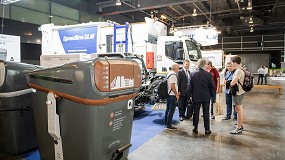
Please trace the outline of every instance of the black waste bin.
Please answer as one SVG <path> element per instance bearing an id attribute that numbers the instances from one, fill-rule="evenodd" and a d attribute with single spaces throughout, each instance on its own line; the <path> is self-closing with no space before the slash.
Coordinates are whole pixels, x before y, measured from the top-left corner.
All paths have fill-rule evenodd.
<path id="1" fill-rule="evenodd" d="M 0 150 L 12 154 L 18 154 L 37 148 L 37 143 L 36 132 L 33 114 L 32 107 L 32 89 L 29 88 L 27 84 L 26 77 L 28 73 L 38 68 L 33 65 L 22 63 L 12 62 L 8 62 L 0 61 Z"/>
<path id="2" fill-rule="evenodd" d="M 69 160 L 113 160 L 126 159 L 129 151 L 134 109 L 133 110 L 134 98 L 138 93 L 141 82 L 141 74 L 139 66 L 136 62 L 130 60 L 120 59 L 96 59 L 88 61 L 71 63 L 58 67 L 40 70 L 31 73 L 28 77 L 28 85 L 36 90 L 33 94 L 34 111 L 36 122 L 36 126 L 39 145 L 40 156 L 42 160 L 66 159 Z"/>

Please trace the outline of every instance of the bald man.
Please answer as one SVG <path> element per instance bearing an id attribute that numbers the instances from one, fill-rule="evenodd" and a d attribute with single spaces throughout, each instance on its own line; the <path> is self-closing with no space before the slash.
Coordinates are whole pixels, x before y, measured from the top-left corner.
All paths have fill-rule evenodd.
<path id="1" fill-rule="evenodd" d="M 173 114 L 174 114 L 176 106 L 177 101 L 179 98 L 180 94 L 178 91 L 178 87 L 177 74 L 179 71 L 179 65 L 175 63 L 171 66 L 172 70 L 167 74 L 168 87 L 168 91 L 169 95 L 167 98 L 167 107 L 165 113 L 165 123 L 166 129 L 171 130 L 176 130 L 177 128 L 172 125 Z"/>

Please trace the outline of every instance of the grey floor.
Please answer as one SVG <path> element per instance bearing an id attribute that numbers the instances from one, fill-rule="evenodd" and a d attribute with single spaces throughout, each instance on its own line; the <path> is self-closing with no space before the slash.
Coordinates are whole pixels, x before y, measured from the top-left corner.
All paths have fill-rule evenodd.
<path id="1" fill-rule="evenodd" d="M 226 160 L 248 160 L 255 159 L 260 160 L 265 159 L 274 160 L 285 159 L 285 95 L 279 96 L 276 89 L 254 89 L 254 90 L 246 94 L 244 100 L 245 117 L 243 134 L 237 135 L 232 135 L 228 132 L 232 130 L 235 123 L 233 120 L 225 121 L 211 120 L 211 129 L 213 133 L 209 136 L 205 136 L 204 131 L 202 118 L 200 118 L 199 127 L 199 134 L 196 136 L 192 134 L 192 120 L 188 120 L 177 124 L 178 130 L 176 131 L 164 131 L 147 142 L 129 155 L 129 160 L 191 160 L 189 159 L 200 160 L 209 159 L 213 160 L 217 159 Z M 283 85 L 283 94 L 285 89 L 285 81 L 278 81 L 269 83 Z M 226 109 L 224 105 L 224 111 Z"/>

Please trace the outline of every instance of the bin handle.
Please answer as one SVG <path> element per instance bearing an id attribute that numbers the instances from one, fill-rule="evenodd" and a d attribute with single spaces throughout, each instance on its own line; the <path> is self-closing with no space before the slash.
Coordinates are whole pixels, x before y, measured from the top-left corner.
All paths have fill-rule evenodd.
<path id="1" fill-rule="evenodd" d="M 132 144 L 128 144 L 116 150 L 112 155 L 112 156 L 111 160 L 119 160 L 123 157 L 123 153 L 124 151 L 132 146 Z"/>
<path id="2" fill-rule="evenodd" d="M 32 88 L 48 93 L 52 92 L 54 95 L 68 99 L 77 103 L 79 103 L 87 105 L 103 105 L 107 104 L 121 101 L 126 100 L 132 99 L 136 97 L 139 94 L 135 93 L 134 93 L 126 95 L 122 95 L 115 97 L 110 97 L 97 100 L 92 99 L 88 99 L 75 96 L 64 93 L 57 91 L 45 88 L 46 87 L 39 86 L 34 84 L 28 83 L 28 85 Z"/>

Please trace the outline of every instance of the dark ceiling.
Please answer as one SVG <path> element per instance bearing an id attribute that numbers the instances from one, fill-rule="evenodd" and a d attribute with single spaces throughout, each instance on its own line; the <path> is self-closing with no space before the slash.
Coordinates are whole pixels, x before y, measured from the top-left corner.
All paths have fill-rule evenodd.
<path id="1" fill-rule="evenodd" d="M 208 22 L 219 29 L 225 35 L 236 35 L 261 34 L 284 33 L 285 27 L 285 0 L 121 0 L 122 4 L 120 7 L 115 5 L 115 0 L 51 0 L 57 3 L 95 14 L 99 14 L 106 18 L 123 24 L 125 21 L 132 22 L 139 22 L 144 21 L 144 17 L 150 17 L 151 13 L 155 16 L 159 18 L 163 15 L 167 17 L 163 22 L 169 26 L 173 23 L 175 27 L 194 25 L 202 25 Z M 254 32 L 250 34 L 250 17 L 252 15 Z M 252 2 L 252 10 L 247 9 L 248 5 L 248 2 Z M 192 15 L 194 8 L 197 12 L 197 16 Z"/>

